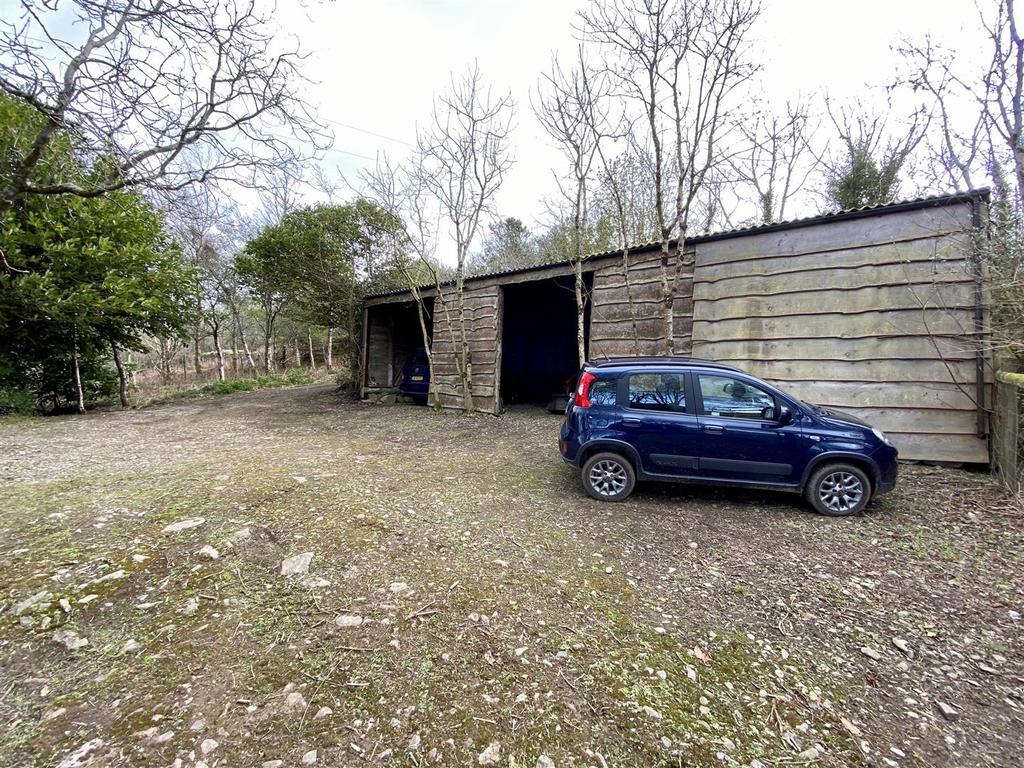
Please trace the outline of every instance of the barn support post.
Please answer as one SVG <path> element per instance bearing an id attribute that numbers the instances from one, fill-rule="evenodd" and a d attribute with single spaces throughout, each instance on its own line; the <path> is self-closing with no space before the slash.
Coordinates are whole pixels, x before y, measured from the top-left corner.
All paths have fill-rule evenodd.
<path id="1" fill-rule="evenodd" d="M 988 428 L 985 404 L 985 351 L 984 296 L 982 249 L 984 234 L 980 196 L 973 196 L 971 202 L 972 244 L 971 251 L 974 285 L 974 315 L 975 377 L 976 433 L 978 437 L 984 439 L 988 437 Z"/>
<path id="2" fill-rule="evenodd" d="M 369 338 L 368 308 L 364 303 L 358 316 L 357 327 L 357 337 L 360 343 L 355 346 L 358 351 L 358 365 L 356 369 L 358 377 L 358 386 L 354 388 L 360 399 L 365 399 L 366 395 L 368 366 Z"/>
<path id="3" fill-rule="evenodd" d="M 501 378 L 503 343 L 505 292 L 504 286 L 498 285 L 495 313 L 495 327 L 496 341 L 494 367 L 494 385 L 492 413 L 497 416 L 502 410 L 501 389 Z"/>

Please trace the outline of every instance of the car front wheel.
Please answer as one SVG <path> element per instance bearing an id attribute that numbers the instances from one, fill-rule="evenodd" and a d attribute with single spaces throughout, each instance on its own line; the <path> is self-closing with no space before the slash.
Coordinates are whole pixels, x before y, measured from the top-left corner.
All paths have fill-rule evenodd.
<path id="1" fill-rule="evenodd" d="M 630 495 L 635 485 L 635 472 L 630 462 L 617 453 L 598 453 L 588 459 L 584 464 L 581 471 L 581 477 L 584 488 L 589 495 L 601 501 L 622 501 Z"/>
<path id="2" fill-rule="evenodd" d="M 871 496 L 871 483 L 865 472 L 856 466 L 848 464 L 829 464 L 815 471 L 809 481 L 805 492 L 807 499 L 817 512 L 829 516 L 849 516 L 859 514 L 867 505 Z"/>

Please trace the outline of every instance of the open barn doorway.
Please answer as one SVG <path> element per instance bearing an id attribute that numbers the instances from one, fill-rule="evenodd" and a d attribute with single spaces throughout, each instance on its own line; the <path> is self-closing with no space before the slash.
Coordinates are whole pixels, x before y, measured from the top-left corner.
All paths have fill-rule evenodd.
<path id="1" fill-rule="evenodd" d="M 425 402 L 430 379 L 424 351 L 424 340 L 417 301 L 383 304 L 367 307 L 367 325 L 363 390 L 368 396 L 393 394 L 410 396 L 416 400 Z M 428 339 L 432 338 L 433 326 L 432 316 L 433 299 L 426 299 L 424 317 Z"/>
<path id="2" fill-rule="evenodd" d="M 561 398 L 572 389 L 579 367 L 577 348 L 577 315 L 573 275 L 503 286 L 503 312 L 500 392 L 503 407 L 518 404 L 558 407 Z M 585 344 L 589 346 L 590 318 L 590 304 L 588 300 L 584 320 Z M 585 273 L 584 278 L 587 295 L 589 295 L 593 280 L 592 273 Z"/>

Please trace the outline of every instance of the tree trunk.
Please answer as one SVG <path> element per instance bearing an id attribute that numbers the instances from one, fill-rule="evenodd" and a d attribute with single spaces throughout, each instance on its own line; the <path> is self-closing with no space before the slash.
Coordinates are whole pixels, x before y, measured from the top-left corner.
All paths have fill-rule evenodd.
<path id="1" fill-rule="evenodd" d="M 111 346 L 113 357 L 119 380 L 119 398 L 122 409 L 130 407 L 127 391 L 127 381 L 125 369 L 121 359 L 120 352 L 116 344 L 111 341 Z"/>
<path id="2" fill-rule="evenodd" d="M 308 351 L 309 355 L 309 367 L 311 371 L 316 371 L 316 365 L 311 329 L 307 328 Z"/>
<path id="3" fill-rule="evenodd" d="M 233 319 L 232 324 L 232 348 L 231 362 L 232 374 L 235 379 L 238 375 L 238 358 L 237 351 L 239 342 L 238 335 L 238 328 L 237 321 Z"/>
<path id="4" fill-rule="evenodd" d="M 251 374 L 255 376 L 257 372 L 257 367 L 251 350 L 244 334 L 244 330 L 240 328 L 239 333 L 241 339 L 247 362 L 249 366 Z"/>
<path id="5" fill-rule="evenodd" d="M 129 367 L 129 382 L 132 387 L 137 387 L 136 373 L 135 368 L 133 365 L 132 354 L 130 351 L 127 356 L 126 362 Z"/>
<path id="6" fill-rule="evenodd" d="M 159 369 L 162 382 L 165 386 L 170 384 L 171 376 L 170 356 L 166 340 L 162 338 L 158 339 L 159 351 Z"/>
<path id="7" fill-rule="evenodd" d="M 200 349 L 200 340 L 198 334 L 193 341 L 193 362 L 194 368 L 197 378 L 201 378 L 203 373 Z"/>
<path id="8" fill-rule="evenodd" d="M 577 315 L 577 341 L 578 363 L 581 368 L 586 361 L 585 326 L 585 304 L 582 263 L 584 257 L 583 230 L 583 223 L 585 219 L 585 183 L 584 179 L 578 179 L 575 206 L 574 228 L 575 232 L 574 284 Z"/>
<path id="9" fill-rule="evenodd" d="M 268 333 L 265 337 L 264 351 L 265 367 L 265 372 L 268 376 L 274 369 L 274 362 L 273 357 L 274 353 L 273 344 L 273 338 Z"/>
<path id="10" fill-rule="evenodd" d="M 472 366 L 471 355 L 466 328 L 465 306 L 464 299 L 463 280 L 460 263 L 459 267 L 460 271 L 456 280 L 457 308 L 460 336 L 460 349 L 456 351 L 453 337 L 453 351 L 461 355 L 461 365 L 460 370 L 463 395 L 463 407 L 464 413 L 469 414 L 475 411 L 472 389 Z"/>
<path id="11" fill-rule="evenodd" d="M 301 354 L 302 354 L 300 345 L 298 339 L 293 339 L 294 347 L 294 353 L 295 363 L 297 367 L 301 368 L 303 364 Z"/>
<path id="12" fill-rule="evenodd" d="M 663 346 L 664 354 L 670 355 L 674 354 L 674 298 L 675 290 L 674 281 L 670 277 L 670 256 L 668 235 L 663 235 L 661 246 L 661 273 L 662 293 L 661 297 L 662 303 L 664 335 Z"/>
<path id="13" fill-rule="evenodd" d="M 76 412 L 83 415 L 85 411 L 84 393 L 82 384 L 79 363 L 77 339 L 73 344 L 72 361 L 72 365 L 73 381 L 76 398 Z"/>
<path id="14" fill-rule="evenodd" d="M 225 372 L 225 367 L 223 350 L 220 343 L 219 332 L 219 325 L 214 325 L 212 329 L 212 336 L 218 362 L 218 376 L 220 381 L 225 381 L 226 377 Z"/>
<path id="15" fill-rule="evenodd" d="M 575 280 L 575 293 L 577 313 L 577 341 L 579 365 L 581 368 L 586 361 L 587 355 L 585 339 L 585 307 L 584 286 L 582 268 L 582 259 L 576 259 L 574 264 Z"/>
<path id="16" fill-rule="evenodd" d="M 333 327 L 327 327 L 327 337 L 325 347 L 325 364 L 328 372 L 332 371 L 333 365 Z"/>

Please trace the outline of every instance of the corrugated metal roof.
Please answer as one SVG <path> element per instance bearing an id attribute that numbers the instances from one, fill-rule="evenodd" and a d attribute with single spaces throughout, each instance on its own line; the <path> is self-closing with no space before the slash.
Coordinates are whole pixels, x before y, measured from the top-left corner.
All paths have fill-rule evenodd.
<path id="1" fill-rule="evenodd" d="M 687 237 L 685 241 L 686 245 L 809 226 L 830 221 L 864 217 L 878 214 L 965 202 L 973 199 L 986 198 L 990 195 L 990 189 L 986 187 L 970 191 L 914 198 L 889 203 L 842 210 L 766 224 L 761 224 Z M 572 264 L 572 259 L 551 259 L 525 267 L 511 268 L 467 275 L 465 282 L 513 274 L 525 273 L 550 267 Z M 645 252 L 661 247 L 661 240 L 630 245 L 627 250 L 634 253 Z M 592 253 L 584 257 L 584 262 L 623 254 L 623 248 L 609 251 Z M 369 294 L 367 298 L 401 294 L 409 292 L 409 287 Z M 435 287 L 430 282 L 416 287 L 425 288 Z M 670 240 L 669 247 L 677 247 L 677 240 Z M 455 281 L 449 280 L 441 284 L 448 285 Z"/>

